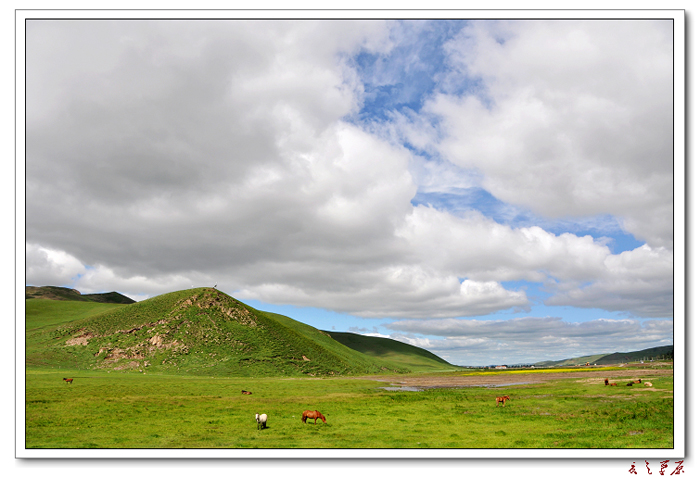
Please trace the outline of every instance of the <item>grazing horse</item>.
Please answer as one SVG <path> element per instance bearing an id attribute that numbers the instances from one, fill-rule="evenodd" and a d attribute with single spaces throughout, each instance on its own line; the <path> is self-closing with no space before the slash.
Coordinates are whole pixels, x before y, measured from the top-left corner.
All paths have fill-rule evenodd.
<path id="1" fill-rule="evenodd" d="M 653 386 L 651 382 L 646 382 L 643 384 L 647 387 L 651 387 Z"/>
<path id="2" fill-rule="evenodd" d="M 610 386 L 617 386 L 617 383 L 610 383 Z"/>
<path id="3" fill-rule="evenodd" d="M 68 382 L 66 383 L 72 384 L 73 380 L 73 378 L 63 378 L 63 381 Z"/>
<path id="4" fill-rule="evenodd" d="M 314 424 L 316 424 L 316 420 L 320 418 L 324 424 L 325 422 L 326 424 L 326 419 L 320 412 L 316 410 L 312 411 L 308 410 L 304 410 L 302 418 L 302 422 L 305 423 L 307 419 L 314 419 Z"/>
<path id="5" fill-rule="evenodd" d="M 640 379 L 636 379 L 638 380 L 633 381 L 633 383 L 641 384 L 642 382 L 642 380 Z"/>
<path id="6" fill-rule="evenodd" d="M 264 429 L 268 426 L 266 426 L 267 422 L 267 415 L 265 414 L 255 414 L 255 419 L 257 423 L 257 428 L 260 429 Z"/>
<path id="7" fill-rule="evenodd" d="M 245 395 L 251 395 L 252 393 L 252 392 L 244 390 L 242 390 L 241 393 Z"/>
<path id="8" fill-rule="evenodd" d="M 609 385 L 609 381 L 608 378 L 605 378 L 604 383 L 606 386 Z"/>
<path id="9" fill-rule="evenodd" d="M 498 397 L 496 398 L 497 404 L 502 403 L 503 407 L 505 406 L 505 401 L 510 399 L 508 395 L 500 397 Z"/>
<path id="10" fill-rule="evenodd" d="M 634 382 L 630 382 L 625 385 L 627 386 L 633 386 Z"/>

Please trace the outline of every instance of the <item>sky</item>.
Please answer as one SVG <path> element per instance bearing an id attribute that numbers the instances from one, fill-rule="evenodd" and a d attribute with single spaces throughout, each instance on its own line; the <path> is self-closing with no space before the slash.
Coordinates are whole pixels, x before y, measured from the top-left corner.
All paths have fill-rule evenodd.
<path id="1" fill-rule="evenodd" d="M 422 347 L 457 365 L 517 364 L 673 344 L 673 163 L 673 21 L 672 20 L 207 20 L 31 20 L 26 23 L 26 285 L 68 286 L 84 293 L 117 291 L 137 300 L 192 287 L 212 286 L 257 308 L 281 313 L 321 329 L 384 336 Z"/>

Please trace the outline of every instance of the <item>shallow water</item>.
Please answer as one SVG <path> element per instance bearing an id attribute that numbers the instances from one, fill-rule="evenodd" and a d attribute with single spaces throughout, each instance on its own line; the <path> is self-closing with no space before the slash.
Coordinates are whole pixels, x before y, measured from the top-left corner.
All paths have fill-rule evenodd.
<path id="1" fill-rule="evenodd" d="M 379 389 L 383 389 L 389 391 L 403 391 L 418 392 L 423 390 L 421 389 L 416 387 L 408 386 L 402 386 L 400 387 L 382 387 Z"/>
<path id="2" fill-rule="evenodd" d="M 514 383 L 492 384 L 475 384 L 469 385 L 447 386 L 425 386 L 421 387 L 409 386 L 402 386 L 380 387 L 379 389 L 390 391 L 400 391 L 417 392 L 422 391 L 425 389 L 453 388 L 483 387 L 491 388 L 512 386 L 517 385 L 532 384 L 532 382 L 516 382 Z"/>

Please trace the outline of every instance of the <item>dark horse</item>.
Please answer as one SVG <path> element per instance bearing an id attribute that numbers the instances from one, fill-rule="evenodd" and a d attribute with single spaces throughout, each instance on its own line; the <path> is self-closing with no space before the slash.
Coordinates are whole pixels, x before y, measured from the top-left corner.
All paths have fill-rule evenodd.
<path id="1" fill-rule="evenodd" d="M 72 384 L 73 380 L 73 378 L 63 378 L 63 381 L 68 382 L 66 383 Z"/>
<path id="2" fill-rule="evenodd" d="M 327 423 L 325 418 L 320 412 L 316 410 L 312 411 L 308 410 L 304 410 L 302 418 L 302 422 L 305 423 L 307 419 L 314 419 L 314 424 L 316 424 L 316 420 L 320 418 L 321 419 L 323 423 Z"/>

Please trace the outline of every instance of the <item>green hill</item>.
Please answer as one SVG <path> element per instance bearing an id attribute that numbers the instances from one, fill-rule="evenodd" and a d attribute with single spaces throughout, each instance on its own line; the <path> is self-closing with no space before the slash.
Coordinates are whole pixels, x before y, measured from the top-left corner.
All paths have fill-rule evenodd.
<path id="1" fill-rule="evenodd" d="M 41 299 L 26 299 L 25 326 L 26 332 L 25 339 L 27 364 L 38 366 L 65 366 L 66 353 L 58 345 L 61 341 L 55 330 L 60 326 L 64 326 L 76 321 L 83 320 L 127 305 L 101 303 L 84 301 Z"/>
<path id="2" fill-rule="evenodd" d="M 69 301 L 86 301 L 102 303 L 130 304 L 136 301 L 117 292 L 113 292 L 94 294 L 82 294 L 77 290 L 63 287 L 51 286 L 44 286 L 40 287 L 30 286 L 25 286 L 25 299 L 32 299 L 62 300 Z"/>
<path id="3" fill-rule="evenodd" d="M 352 333 L 326 331 L 332 338 L 346 346 L 367 355 L 382 359 L 399 367 L 404 366 L 416 371 L 444 371 L 458 368 L 432 353 L 424 349 L 391 339 L 387 338 L 366 336 Z"/>
<path id="4" fill-rule="evenodd" d="M 133 370 L 196 375 L 275 376 L 370 374 L 385 372 L 410 372 L 410 367 L 400 365 L 396 359 L 385 360 L 364 354 L 341 344 L 326 333 L 283 316 L 256 310 L 215 289 L 197 288 L 162 295 L 130 305 L 106 304 L 60 300 L 27 300 L 27 365 L 48 365 L 87 369 Z"/>
<path id="5" fill-rule="evenodd" d="M 584 365 L 585 363 L 594 364 L 598 360 L 608 355 L 604 354 L 598 354 L 596 355 L 591 355 L 573 358 L 569 358 L 561 360 L 555 361 L 542 361 L 534 364 L 540 366 L 573 366 Z"/>
<path id="6" fill-rule="evenodd" d="M 633 352 L 620 353 L 620 352 L 607 355 L 595 361 L 595 364 L 601 365 L 604 364 L 614 364 L 633 361 L 647 361 L 653 359 L 657 360 L 664 359 L 673 359 L 674 346 L 669 346 L 655 347 Z"/>
<path id="7" fill-rule="evenodd" d="M 624 352 L 625 353 L 618 352 L 610 354 L 601 354 L 567 359 L 556 361 L 544 361 L 533 364 L 537 366 L 571 366 L 582 365 L 587 362 L 591 364 L 602 365 L 606 365 L 624 363 L 634 361 L 657 359 L 673 359 L 673 345 L 668 346 L 654 347 L 638 351 Z"/>

